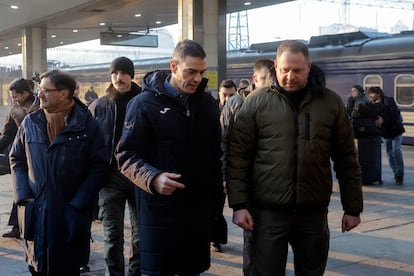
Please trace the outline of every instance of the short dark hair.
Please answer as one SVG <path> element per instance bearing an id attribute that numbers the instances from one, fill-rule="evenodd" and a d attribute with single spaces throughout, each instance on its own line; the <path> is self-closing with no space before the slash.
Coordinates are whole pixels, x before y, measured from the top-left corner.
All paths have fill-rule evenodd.
<path id="1" fill-rule="evenodd" d="M 239 87 L 243 87 L 245 88 L 249 86 L 250 85 L 250 81 L 247 79 L 241 79 L 239 82 Z"/>
<path id="2" fill-rule="evenodd" d="M 186 39 L 177 43 L 177 44 L 173 52 L 172 57 L 174 60 L 179 61 L 183 59 L 188 56 L 202 58 L 200 59 L 204 59 L 206 58 L 206 54 L 204 50 L 199 43 L 196 42 L 192 40 Z"/>
<path id="3" fill-rule="evenodd" d="M 380 98 L 384 98 L 384 93 L 382 89 L 380 87 L 376 86 L 374 87 L 369 87 L 368 92 L 368 94 L 375 93 L 373 94 L 378 94 L 382 97 Z"/>
<path id="4" fill-rule="evenodd" d="M 223 80 L 220 84 L 219 89 L 222 87 L 229 88 L 234 88 L 236 92 L 237 91 L 237 87 L 234 81 L 230 79 L 225 79 L 227 80 Z"/>
<path id="5" fill-rule="evenodd" d="M 77 82 L 73 76 L 69 73 L 65 71 L 57 69 L 55 69 L 43 73 L 41 74 L 40 79 L 41 80 L 44 78 L 49 78 L 50 80 L 56 88 L 57 89 L 67 90 L 71 93 L 69 93 L 70 97 L 73 97 L 74 92 L 76 88 Z"/>
<path id="6" fill-rule="evenodd" d="M 31 94 L 32 94 L 32 90 L 27 80 L 23 78 L 22 78 L 15 80 L 11 83 L 9 87 L 9 91 L 14 91 L 18 94 L 23 94 L 25 91 Z"/>
<path id="7" fill-rule="evenodd" d="M 304 43 L 297 40 L 284 40 L 279 46 L 277 50 L 276 57 L 277 60 L 284 52 L 289 51 L 293 52 L 294 53 L 302 53 L 305 57 L 306 59 L 310 60 L 309 55 L 309 50 L 307 46 Z"/>
<path id="8" fill-rule="evenodd" d="M 274 67 L 274 61 L 269 59 L 260 59 L 255 62 L 253 69 L 255 72 L 261 70 L 262 68 L 266 68 L 270 70 L 269 71 Z"/>

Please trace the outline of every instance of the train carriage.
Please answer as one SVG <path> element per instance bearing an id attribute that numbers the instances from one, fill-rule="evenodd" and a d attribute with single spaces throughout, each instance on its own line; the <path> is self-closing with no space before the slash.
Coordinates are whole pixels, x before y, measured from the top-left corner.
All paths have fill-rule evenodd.
<path id="1" fill-rule="evenodd" d="M 378 86 L 382 88 L 387 96 L 393 97 L 402 111 L 406 132 L 404 134 L 403 144 L 414 145 L 414 31 L 408 31 L 397 34 L 370 32 L 359 32 L 331 35 L 314 36 L 309 40 L 308 44 L 312 61 L 323 69 L 326 75 L 327 86 L 338 93 L 345 103 L 353 84 L 360 84 L 366 89 L 372 86 Z M 243 78 L 250 78 L 252 74 L 252 67 L 256 60 L 264 58 L 274 59 L 277 47 L 281 42 L 270 42 L 268 43 L 253 44 L 247 51 L 227 52 L 227 69 L 226 78 L 230 78 L 237 82 Z M 110 63 L 105 63 L 65 68 L 76 76 L 81 85 L 81 92 L 93 85 L 99 95 L 103 95 L 110 82 L 109 69 Z M 139 60 L 134 61 L 135 71 L 135 81 L 140 82 L 142 78 L 147 72 L 157 69 L 168 69 L 170 57 Z M 3 90 L 3 104 L 7 102 L 7 86 L 9 82 L 22 72 L 0 72 L 0 80 Z"/>

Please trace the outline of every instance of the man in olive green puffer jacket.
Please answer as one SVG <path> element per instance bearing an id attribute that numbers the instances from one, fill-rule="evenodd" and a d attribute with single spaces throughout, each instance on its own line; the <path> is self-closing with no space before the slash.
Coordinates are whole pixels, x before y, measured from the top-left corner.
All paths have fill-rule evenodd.
<path id="1" fill-rule="evenodd" d="M 281 44 L 278 49 L 275 64 L 277 79 L 275 87 L 262 88 L 251 93 L 244 103 L 238 114 L 238 118 L 230 135 L 227 159 L 227 184 L 229 205 L 234 211 L 233 222 L 246 230 L 252 231 L 253 246 L 251 250 L 252 275 L 284 275 L 288 248 L 289 243 L 295 255 L 294 262 L 296 275 L 323 275 L 326 265 L 329 247 L 329 232 L 327 215 L 332 189 L 331 161 L 332 159 L 340 188 L 344 215 L 342 219 L 342 232 L 349 231 L 360 223 L 360 214 L 363 209 L 360 168 L 357 160 L 352 130 L 343 102 L 337 94 L 325 87 L 325 77 L 322 70 L 311 64 L 308 49 L 303 43 L 291 39 Z"/>

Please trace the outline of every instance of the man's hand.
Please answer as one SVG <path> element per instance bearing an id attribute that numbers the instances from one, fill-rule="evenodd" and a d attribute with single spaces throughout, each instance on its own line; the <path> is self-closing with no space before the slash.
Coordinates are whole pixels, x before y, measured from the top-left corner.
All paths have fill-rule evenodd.
<path id="1" fill-rule="evenodd" d="M 342 232 L 349 231 L 351 230 L 360 224 L 361 221 L 360 216 L 352 216 L 344 214 L 342 220 Z"/>
<path id="2" fill-rule="evenodd" d="M 381 116 L 377 116 L 379 117 L 375 120 L 375 126 L 379 128 L 381 128 L 381 127 L 383 123 L 383 118 Z"/>
<path id="3" fill-rule="evenodd" d="M 253 220 L 248 210 L 246 209 L 241 209 L 233 212 L 233 223 L 246 230 L 252 231 L 253 229 L 253 224 L 254 226 Z"/>
<path id="4" fill-rule="evenodd" d="M 185 185 L 177 181 L 174 179 L 178 179 L 182 176 L 180 174 L 164 172 L 155 177 L 151 183 L 153 187 L 159 194 L 164 195 L 170 195 L 177 189 L 184 189 Z"/>

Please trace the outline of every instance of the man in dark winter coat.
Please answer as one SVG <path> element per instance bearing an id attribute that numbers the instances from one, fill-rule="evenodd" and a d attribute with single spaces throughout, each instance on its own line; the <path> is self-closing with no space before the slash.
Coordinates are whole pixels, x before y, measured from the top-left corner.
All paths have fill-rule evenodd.
<path id="1" fill-rule="evenodd" d="M 370 100 L 370 106 L 375 107 L 376 113 L 376 118 L 375 123 L 377 127 L 384 128 L 382 135 L 386 149 L 387 157 L 391 168 L 394 174 L 394 178 L 397 184 L 399 185 L 403 184 L 404 178 L 404 162 L 401 147 L 403 138 L 403 134 L 405 131 L 400 110 L 393 98 L 384 96 L 383 90 L 379 87 L 371 87 L 368 89 L 368 93 Z"/>
<path id="2" fill-rule="evenodd" d="M 215 99 L 205 92 L 207 80 L 202 77 L 207 68 L 205 51 L 198 43 L 185 39 L 177 44 L 170 62 L 170 71 L 155 71 L 147 74 L 143 81 L 143 93 L 132 100 L 128 107 L 122 136 L 118 145 L 117 156 L 122 173 L 138 186 L 137 192 L 140 232 L 141 272 L 145 275 L 181 275 L 194 276 L 208 269 L 210 265 L 210 227 L 219 203 L 217 195 L 222 193 L 221 177 L 219 108 Z"/>
<path id="3" fill-rule="evenodd" d="M 15 199 L 18 206 L 18 215 L 24 241 L 26 260 L 33 275 L 79 275 L 81 266 L 87 262 L 89 256 L 93 202 L 105 178 L 108 165 L 106 156 L 108 151 L 105 145 L 100 127 L 82 102 L 72 96 L 77 82 L 66 72 L 55 70 L 42 73 L 38 93 L 41 109 L 26 116 L 19 129 L 10 152 L 10 159 Z"/>
<path id="4" fill-rule="evenodd" d="M 9 90 L 10 95 L 13 100 L 13 104 L 6 118 L 0 137 L 0 152 L 4 152 L 6 156 L 0 157 L 7 159 L 7 165 L 2 173 L 10 173 L 8 151 L 14 139 L 24 117 L 28 114 L 38 110 L 39 108 L 39 99 L 34 95 L 29 82 L 33 81 L 21 78 L 12 82 L 10 85 Z M 8 232 L 5 233 L 1 236 L 9 238 L 20 238 L 20 231 L 18 226 L 17 209 L 16 203 L 13 204 L 8 223 L 13 228 Z"/>
<path id="5" fill-rule="evenodd" d="M 104 256 L 106 264 L 106 270 L 105 275 L 112 276 L 124 275 L 124 223 L 125 205 L 127 202 L 129 211 L 131 227 L 131 255 L 129 259 L 129 265 L 128 274 L 131 276 L 140 275 L 139 239 L 136 206 L 134 189 L 135 185 L 123 175 L 120 173 L 114 154 L 116 146 L 121 136 L 125 115 L 127 105 L 133 97 L 141 93 L 141 89 L 136 83 L 132 81 L 134 77 L 134 66 L 132 61 L 125 57 L 118 57 L 112 61 L 110 66 L 111 84 L 106 91 L 105 95 L 92 102 L 89 108 L 92 114 L 98 121 L 103 131 L 106 144 L 110 149 L 107 157 L 110 164 L 110 177 L 105 183 L 103 188 L 99 193 L 99 217 L 102 221 L 104 232 Z"/>
<path id="6" fill-rule="evenodd" d="M 349 231 L 358 225 L 363 207 L 360 168 L 357 161 L 352 129 L 343 102 L 339 96 L 325 87 L 324 74 L 319 68 L 311 64 L 308 48 L 301 42 L 293 40 L 286 40 L 279 46 L 275 62 L 276 76 L 275 87 L 264 87 L 251 92 L 242 105 L 229 140 L 226 180 L 229 204 L 233 211 L 233 222 L 245 230 L 252 231 L 251 263 L 252 275 L 285 275 L 286 262 L 289 243 L 294 251 L 294 267 L 296 275 L 323 275 L 327 261 L 329 246 L 329 232 L 327 215 L 332 188 L 331 161 L 332 159 L 340 188 L 342 205 L 345 212 L 342 218 L 342 232 Z"/>

